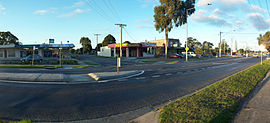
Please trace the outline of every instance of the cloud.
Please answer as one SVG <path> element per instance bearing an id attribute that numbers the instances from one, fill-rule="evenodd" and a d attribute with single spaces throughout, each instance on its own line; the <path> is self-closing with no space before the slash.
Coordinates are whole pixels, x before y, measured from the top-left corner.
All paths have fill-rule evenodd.
<path id="1" fill-rule="evenodd" d="M 256 5 L 252 5 L 254 4 L 250 5 L 250 6 L 247 10 L 251 12 L 266 12 L 266 10 L 261 8 L 262 7 L 260 7 Z"/>
<path id="2" fill-rule="evenodd" d="M 227 21 L 223 19 L 218 16 L 217 11 L 214 11 L 211 15 L 207 16 L 206 13 L 208 11 L 204 10 L 200 10 L 196 11 L 194 15 L 191 16 L 191 20 L 193 20 L 197 22 L 206 23 L 210 25 L 219 27 L 222 26 L 227 26 L 231 27 L 232 25 L 232 23 L 228 22 Z"/>
<path id="3" fill-rule="evenodd" d="M 0 6 L 0 14 L 3 13 L 4 9 L 5 11 L 6 9 L 1 3 Z"/>
<path id="4" fill-rule="evenodd" d="M 77 1 L 79 2 L 75 2 L 72 6 L 72 8 L 80 7 L 85 5 L 85 2 L 81 1 Z"/>
<path id="5" fill-rule="evenodd" d="M 148 8 L 146 7 L 153 5 L 151 6 L 155 6 L 159 1 L 160 0 L 136 0 L 142 3 L 141 6 L 141 8 Z"/>
<path id="6" fill-rule="evenodd" d="M 137 26 L 136 27 L 136 28 L 143 29 L 147 29 L 154 28 L 154 26 L 147 26 L 143 25 L 139 25 Z"/>
<path id="7" fill-rule="evenodd" d="M 49 9 L 37 10 L 34 12 L 32 13 L 41 15 L 48 14 L 52 14 L 56 13 L 57 8 L 56 10 L 56 8 L 51 8 Z"/>
<path id="8" fill-rule="evenodd" d="M 259 31 L 263 31 L 269 29 L 270 25 L 270 20 L 263 19 L 265 18 L 259 13 L 251 13 L 247 15 L 247 16 L 251 23 L 253 27 L 254 27 Z"/>
<path id="9" fill-rule="evenodd" d="M 147 19 L 139 20 L 140 19 L 136 20 L 136 23 L 152 23 L 153 21 L 153 19 L 151 18 L 145 18 Z"/>
<path id="10" fill-rule="evenodd" d="M 75 10 L 69 13 L 65 14 L 63 14 L 57 17 L 72 17 L 78 14 L 85 13 L 85 12 L 89 12 L 91 10 L 89 9 L 84 9 L 86 10 L 80 9 L 75 9 Z"/>
<path id="11" fill-rule="evenodd" d="M 213 7 L 214 6 L 218 6 L 218 8 L 222 9 L 220 10 L 233 11 L 238 10 L 238 9 L 243 7 L 247 5 L 247 0 L 199 0 L 197 3 L 197 7 L 200 7 L 207 6 L 208 3 L 211 3 Z"/>

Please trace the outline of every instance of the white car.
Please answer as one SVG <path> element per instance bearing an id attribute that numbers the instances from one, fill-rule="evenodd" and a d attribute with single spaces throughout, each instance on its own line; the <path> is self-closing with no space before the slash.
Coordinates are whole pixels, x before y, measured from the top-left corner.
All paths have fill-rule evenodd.
<path id="1" fill-rule="evenodd" d="M 196 57 L 196 54 L 193 52 L 187 52 L 187 56 L 190 57 Z M 186 53 L 186 52 L 182 52 L 182 53 L 185 57 Z"/>

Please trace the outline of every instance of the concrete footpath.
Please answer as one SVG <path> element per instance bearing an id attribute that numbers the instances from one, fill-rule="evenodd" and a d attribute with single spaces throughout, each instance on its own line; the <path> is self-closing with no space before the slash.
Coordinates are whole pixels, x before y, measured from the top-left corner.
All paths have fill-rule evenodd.
<path id="1" fill-rule="evenodd" d="M 258 88 L 256 88 L 253 94 L 251 94 L 250 100 L 245 104 L 237 116 L 235 117 L 234 122 L 235 123 L 270 123 L 270 79 L 269 72 L 268 74 L 264 81 L 260 84 Z"/>
<path id="2" fill-rule="evenodd" d="M 60 74 L 38 73 L 0 73 L 0 81 L 6 82 L 21 83 L 41 84 L 67 84 L 86 83 L 94 83 L 107 82 L 120 79 L 129 78 L 143 74 L 144 71 L 123 71 L 125 72 L 120 72 L 119 74 L 115 72 L 105 72 L 99 73 L 79 74 L 64 74 L 58 73 Z"/>

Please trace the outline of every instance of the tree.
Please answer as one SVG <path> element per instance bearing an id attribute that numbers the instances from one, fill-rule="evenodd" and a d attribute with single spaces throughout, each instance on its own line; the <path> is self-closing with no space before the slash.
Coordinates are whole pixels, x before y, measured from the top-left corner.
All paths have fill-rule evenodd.
<path id="1" fill-rule="evenodd" d="M 227 50 L 228 48 L 229 50 L 229 46 L 225 40 L 222 40 L 221 45 L 220 44 L 219 42 L 218 46 L 221 46 L 221 53 L 222 51 L 225 55 L 225 53 Z"/>
<path id="2" fill-rule="evenodd" d="M 260 45 L 264 45 L 267 50 L 270 51 L 270 32 L 269 31 L 267 32 L 262 36 L 263 35 L 259 35 L 258 39 L 257 37 L 258 41 L 259 46 Z"/>
<path id="3" fill-rule="evenodd" d="M 241 55 L 244 54 L 245 50 L 244 52 L 244 49 L 239 49 L 238 51 Z"/>
<path id="4" fill-rule="evenodd" d="M 95 50 L 96 48 L 96 51 L 100 51 L 100 47 L 102 47 L 102 43 L 100 43 L 96 46 Z"/>
<path id="5" fill-rule="evenodd" d="M 102 43 L 102 46 L 108 46 L 108 44 L 112 44 L 116 43 L 116 39 L 110 34 L 108 34 L 104 39 Z"/>
<path id="6" fill-rule="evenodd" d="M 194 7 L 195 1 L 196 0 L 186 0 L 185 2 L 181 0 L 160 0 L 161 5 L 155 7 L 154 10 L 155 27 L 157 31 L 162 32 L 164 31 L 165 33 L 165 46 L 166 44 L 165 51 L 165 57 L 167 57 L 168 36 L 168 34 L 171 30 L 173 27 L 173 22 L 174 22 L 176 27 L 180 26 L 186 23 L 187 21 L 187 16 L 192 14 L 195 10 L 195 9 L 190 10 L 192 11 L 188 11 L 188 15 L 186 15 L 186 10 Z"/>
<path id="7" fill-rule="evenodd" d="M 214 46 L 213 43 L 205 41 L 204 40 L 202 47 L 204 51 L 205 54 L 211 54 L 212 47 Z"/>
<path id="8" fill-rule="evenodd" d="M 202 45 L 197 39 L 190 37 L 188 39 L 188 47 L 192 49 L 201 48 L 202 46 Z"/>
<path id="9" fill-rule="evenodd" d="M 132 44 L 130 43 L 132 42 L 128 41 L 123 42 L 125 43 Z"/>
<path id="10" fill-rule="evenodd" d="M 0 45 L 14 44 L 17 45 L 19 44 L 19 39 L 14 35 L 8 31 L 9 32 L 0 32 Z"/>
<path id="11" fill-rule="evenodd" d="M 83 54 L 86 52 L 90 53 L 91 49 L 92 51 L 91 40 L 87 37 L 82 37 L 80 40 L 80 44 L 82 45 L 83 49 Z"/>
<path id="12" fill-rule="evenodd" d="M 200 56 L 199 57 L 203 54 L 203 50 L 200 48 L 196 48 L 194 51 L 196 55 Z"/>

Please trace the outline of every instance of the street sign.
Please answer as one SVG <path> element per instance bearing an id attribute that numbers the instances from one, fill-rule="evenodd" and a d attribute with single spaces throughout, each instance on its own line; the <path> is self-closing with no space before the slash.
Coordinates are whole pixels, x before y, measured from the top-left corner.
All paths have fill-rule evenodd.
<path id="1" fill-rule="evenodd" d="M 189 48 L 187 47 L 184 49 L 187 51 L 189 51 Z"/>
<path id="2" fill-rule="evenodd" d="M 49 39 L 49 44 L 54 44 L 54 39 Z"/>

